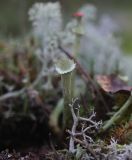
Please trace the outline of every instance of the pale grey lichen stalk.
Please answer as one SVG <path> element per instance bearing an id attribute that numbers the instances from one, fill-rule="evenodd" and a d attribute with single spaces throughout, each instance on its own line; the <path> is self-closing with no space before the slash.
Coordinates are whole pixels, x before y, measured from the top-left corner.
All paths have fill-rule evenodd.
<path id="1" fill-rule="evenodd" d="M 63 58 L 57 61 L 56 66 L 56 70 L 61 76 L 62 83 L 63 85 L 63 89 L 64 103 L 63 120 L 63 128 L 64 130 L 67 126 L 68 127 L 72 126 L 70 124 L 72 120 L 71 112 L 70 109 L 69 104 L 70 104 L 73 97 L 72 92 L 73 94 L 72 88 L 73 90 L 72 83 L 73 85 L 72 80 L 72 74 L 76 66 L 76 64 L 71 60 L 66 57 L 64 58 Z"/>

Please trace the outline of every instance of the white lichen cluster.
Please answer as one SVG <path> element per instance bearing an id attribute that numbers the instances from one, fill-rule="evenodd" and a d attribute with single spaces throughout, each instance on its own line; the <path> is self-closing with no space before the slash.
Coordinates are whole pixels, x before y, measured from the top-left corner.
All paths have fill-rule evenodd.
<path id="1" fill-rule="evenodd" d="M 59 51 L 58 48 L 58 44 L 60 33 L 62 30 L 62 24 L 61 9 L 60 5 L 58 2 L 54 3 L 50 3 L 50 2 L 48 3 L 35 3 L 29 11 L 29 19 L 32 23 L 33 28 L 33 32 L 36 38 L 38 39 L 40 46 L 37 51 L 36 54 L 40 60 L 41 61 L 43 61 L 43 63 L 46 63 L 46 61 L 48 66 L 49 61 L 51 62 Z M 46 64 L 45 67 L 46 69 Z"/>
<path id="2" fill-rule="evenodd" d="M 107 145 L 108 150 L 107 154 L 104 154 L 104 159 L 111 160 L 111 159 L 116 160 L 131 160 L 132 158 L 132 144 L 126 145 L 127 144 L 123 145 L 119 145 L 113 138 L 111 141 L 111 143 L 108 147 Z"/>
<path id="3" fill-rule="evenodd" d="M 57 36 L 62 29 L 62 24 L 61 9 L 60 5 L 57 1 L 56 3 L 35 3 L 31 9 L 29 11 L 29 20 L 32 21 L 33 29 L 36 36 L 41 39 L 43 47 L 46 48 L 49 44 L 51 40 L 53 40 L 54 37 Z"/>
<path id="4" fill-rule="evenodd" d="M 51 79 L 51 78 L 54 74 L 54 70 L 53 63 L 56 56 L 57 55 L 60 53 L 58 47 L 59 35 L 62 30 L 62 25 L 61 8 L 59 3 L 57 2 L 55 3 L 35 3 L 29 11 L 29 19 L 32 23 L 33 29 L 33 33 L 38 42 L 39 46 L 35 52 L 37 57 L 40 62 L 41 66 L 40 78 L 45 77 L 43 76 L 48 76 L 48 78 L 47 83 L 43 85 L 43 88 L 48 89 L 52 88 Z"/>
<path id="5" fill-rule="evenodd" d="M 82 62 L 86 64 L 87 69 L 92 70 L 92 68 L 95 73 L 104 73 L 108 74 L 112 73 L 117 69 L 117 65 L 119 62 L 122 55 L 122 53 L 119 42 L 114 36 L 113 33 L 111 33 L 104 31 L 105 33 L 102 32 L 103 29 L 96 25 L 92 22 L 91 23 L 87 22 L 87 24 L 85 27 L 85 35 L 82 40 L 81 50 Z"/>
<path id="6" fill-rule="evenodd" d="M 81 41 L 80 56 L 82 63 L 88 70 L 90 73 L 93 69 L 95 73 L 108 73 L 106 74 L 113 73 L 117 68 L 117 66 L 122 56 L 122 52 L 121 48 L 120 41 L 119 39 L 115 38 L 114 34 L 117 29 L 117 27 L 113 22 L 108 16 L 104 15 L 97 20 L 97 11 L 95 7 L 91 5 L 88 5 L 83 7 L 79 10 L 85 15 L 82 18 L 82 26 L 84 30 L 84 36 L 82 36 Z M 70 26 L 75 26 L 75 21 L 74 19 L 70 22 Z M 74 37 L 74 33 L 72 33 L 73 35 Z"/>

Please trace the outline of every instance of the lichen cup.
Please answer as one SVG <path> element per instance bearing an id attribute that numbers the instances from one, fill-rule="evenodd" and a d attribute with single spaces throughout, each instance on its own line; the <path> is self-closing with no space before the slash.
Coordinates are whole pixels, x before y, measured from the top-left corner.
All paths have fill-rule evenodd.
<path id="1" fill-rule="evenodd" d="M 73 60 L 68 59 L 70 58 L 64 57 L 58 60 L 57 61 L 55 65 L 56 71 L 61 75 L 61 79 L 63 86 L 63 90 L 64 102 L 63 119 L 63 127 L 62 127 L 63 129 L 70 128 L 72 123 L 72 117 L 69 104 L 71 103 L 73 96 L 73 91 L 71 91 L 75 88 L 72 87 L 73 83 L 72 82 L 73 78 L 72 77 L 74 69 L 75 71 L 76 65 Z"/>

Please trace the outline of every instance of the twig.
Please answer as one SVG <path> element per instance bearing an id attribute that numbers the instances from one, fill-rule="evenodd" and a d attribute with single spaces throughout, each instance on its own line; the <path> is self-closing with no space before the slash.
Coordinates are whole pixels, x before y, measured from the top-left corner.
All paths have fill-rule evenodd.
<path id="1" fill-rule="evenodd" d="M 51 138 L 51 134 L 49 134 L 50 145 L 52 150 L 53 150 L 54 154 L 54 158 L 57 160 L 60 160 L 59 156 L 54 146 Z"/>
<path id="2" fill-rule="evenodd" d="M 46 63 L 44 63 L 41 70 L 36 78 L 32 83 L 30 86 L 32 88 L 34 88 L 40 81 L 44 74 L 45 64 Z"/>
<path id="3" fill-rule="evenodd" d="M 76 152 L 75 151 L 74 141 L 73 137 L 76 132 L 76 129 L 78 125 L 78 118 L 75 113 L 73 107 L 74 104 L 77 99 L 75 99 L 74 101 L 73 99 L 71 106 L 70 104 L 71 110 L 71 111 L 73 119 L 73 123 L 72 130 L 71 131 L 73 136 L 71 136 L 69 144 L 69 151 L 72 153 Z"/>
<path id="4" fill-rule="evenodd" d="M 1 96 L 0 97 L 0 101 L 3 101 L 7 99 L 12 98 L 18 97 L 23 94 L 26 90 L 27 88 L 26 89 L 25 87 L 17 91 L 13 91 L 5 94 Z M 30 84 L 29 88 L 33 88 L 36 87 L 36 86 L 39 82 L 41 79 L 43 75 L 44 66 L 43 64 L 41 71 L 40 72 L 36 78 L 32 83 L 33 84 Z"/>
<path id="5" fill-rule="evenodd" d="M 10 98 L 14 98 L 19 96 L 25 92 L 26 88 L 24 88 L 18 91 L 10 92 L 1 96 L 0 97 L 0 101 L 3 101 Z"/>
<path id="6" fill-rule="evenodd" d="M 90 152 L 95 159 L 96 160 L 98 159 L 95 153 L 88 144 L 86 146 L 86 143 L 74 137 L 74 140 L 75 142 L 80 144 Z"/>
<path id="7" fill-rule="evenodd" d="M 91 78 L 83 68 L 79 62 L 68 52 L 63 48 L 61 46 L 57 47 L 71 59 L 74 60 L 74 61 L 78 67 L 78 68 L 80 72 L 83 77 L 83 78 L 86 82 L 91 81 L 93 81 Z"/>

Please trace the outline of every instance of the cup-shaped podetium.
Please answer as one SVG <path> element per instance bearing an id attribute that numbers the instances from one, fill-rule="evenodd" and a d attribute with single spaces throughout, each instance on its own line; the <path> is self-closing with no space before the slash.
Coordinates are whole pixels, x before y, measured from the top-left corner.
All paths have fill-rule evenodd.
<path id="1" fill-rule="evenodd" d="M 71 103 L 73 97 L 72 93 L 73 93 L 72 89 L 73 89 L 72 85 L 73 85 L 72 81 L 73 79 L 72 77 L 74 69 L 75 69 L 76 65 L 73 60 L 68 59 L 70 58 L 64 57 L 66 58 L 59 59 L 56 64 L 55 67 L 56 67 L 56 71 L 61 75 L 61 79 L 63 86 L 63 90 L 64 102 L 63 119 L 63 129 L 71 127 L 72 123 L 72 117 L 70 108 L 69 104 Z"/>

